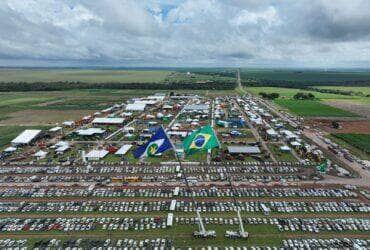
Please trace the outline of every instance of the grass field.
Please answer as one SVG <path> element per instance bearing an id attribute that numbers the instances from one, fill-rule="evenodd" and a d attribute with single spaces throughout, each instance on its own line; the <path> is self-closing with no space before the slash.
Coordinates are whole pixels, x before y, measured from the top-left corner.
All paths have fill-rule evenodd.
<path id="1" fill-rule="evenodd" d="M 349 72 L 341 71 L 321 71 L 307 70 L 303 71 L 297 70 L 284 70 L 262 69 L 241 69 L 241 75 L 242 79 L 262 79 L 282 81 L 292 81 L 306 83 L 310 83 L 310 85 L 315 85 L 315 83 L 321 83 L 355 81 L 370 81 L 370 72 L 363 72 L 347 71 Z"/>
<path id="2" fill-rule="evenodd" d="M 355 117 L 359 115 L 353 113 L 324 104 L 319 101 L 313 100 L 302 100 L 282 99 L 278 99 L 273 102 L 283 107 L 288 109 L 297 115 L 307 117 Z"/>
<path id="3" fill-rule="evenodd" d="M 338 134 L 333 134 L 333 136 L 342 140 L 351 145 L 364 152 L 369 153 L 370 153 L 370 134 L 348 134 L 336 133 Z"/>
<path id="4" fill-rule="evenodd" d="M 324 102 L 340 101 L 352 103 L 353 102 L 367 102 L 368 97 L 350 96 L 336 94 L 315 92 L 316 91 L 308 91 L 297 89 L 291 88 L 269 87 L 249 87 L 245 89 L 252 94 L 257 95 L 261 92 L 272 93 L 279 93 L 279 98 L 274 100 L 275 103 L 283 107 L 288 109 L 292 112 L 298 115 L 308 117 L 354 117 L 358 115 L 353 112 L 348 111 L 328 105 Z M 315 95 L 315 100 L 294 100 L 293 97 L 297 92 L 311 93 Z"/>
<path id="5" fill-rule="evenodd" d="M 90 83 L 118 82 L 121 83 L 135 83 L 139 82 L 144 83 L 163 82 L 170 73 L 170 71 L 154 70 L 104 70 L 60 69 L 0 69 L 0 83 L 3 82 L 55 82 L 76 81 Z"/>

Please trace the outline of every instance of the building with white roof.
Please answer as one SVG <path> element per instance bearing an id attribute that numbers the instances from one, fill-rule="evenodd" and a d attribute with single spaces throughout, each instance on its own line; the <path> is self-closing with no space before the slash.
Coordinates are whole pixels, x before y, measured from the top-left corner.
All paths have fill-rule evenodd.
<path id="1" fill-rule="evenodd" d="M 86 153 L 85 157 L 88 161 L 89 160 L 93 161 L 102 159 L 103 158 L 109 153 L 109 151 L 102 149 L 104 150 L 94 150 L 90 151 L 87 155 Z"/>
<path id="2" fill-rule="evenodd" d="M 125 108 L 126 111 L 144 111 L 146 106 L 146 104 L 144 103 L 135 103 L 131 104 L 127 104 Z"/>
<path id="3" fill-rule="evenodd" d="M 10 142 L 14 145 L 23 145 L 31 143 L 34 140 L 40 135 L 41 131 L 42 130 L 24 130 L 23 132 Z"/>
<path id="4" fill-rule="evenodd" d="M 91 136 L 97 134 L 102 134 L 106 131 L 104 129 L 98 128 L 87 128 L 89 129 L 85 129 L 77 130 L 76 133 L 81 136 Z"/>
<path id="5" fill-rule="evenodd" d="M 124 119 L 122 118 L 108 118 L 104 117 L 102 118 L 96 118 L 91 122 L 94 124 L 105 124 L 118 125 L 122 125 L 124 121 Z"/>
<path id="6" fill-rule="evenodd" d="M 44 159 L 48 153 L 49 152 L 46 152 L 41 150 L 37 152 L 33 155 L 38 159 Z"/>
<path id="7" fill-rule="evenodd" d="M 114 154 L 119 155 L 125 155 L 132 147 L 132 145 L 128 144 L 123 145 L 119 150 L 118 148 L 118 151 Z"/>

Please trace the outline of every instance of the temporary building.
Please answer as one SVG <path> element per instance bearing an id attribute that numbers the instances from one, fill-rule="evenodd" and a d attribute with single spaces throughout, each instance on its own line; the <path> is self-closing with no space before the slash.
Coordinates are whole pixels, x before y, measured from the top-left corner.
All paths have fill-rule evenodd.
<path id="1" fill-rule="evenodd" d="M 91 136 L 95 134 L 102 134 L 106 131 L 104 129 L 98 128 L 87 128 L 89 129 L 84 129 L 78 130 L 75 132 L 79 135 L 84 136 Z"/>
<path id="2" fill-rule="evenodd" d="M 131 104 L 127 104 L 125 108 L 126 111 L 144 111 L 146 106 L 146 104 L 144 103 L 135 103 Z"/>
<path id="3" fill-rule="evenodd" d="M 87 160 L 99 160 L 105 157 L 109 152 L 106 150 L 93 150 L 91 151 L 87 154 L 85 156 Z"/>
<path id="4" fill-rule="evenodd" d="M 45 158 L 48 153 L 49 152 L 46 152 L 41 150 L 37 152 L 33 155 L 38 159 L 42 159 Z"/>
<path id="5" fill-rule="evenodd" d="M 96 118 L 91 122 L 94 124 L 110 124 L 119 125 L 123 124 L 124 120 L 123 118 Z"/>
<path id="6" fill-rule="evenodd" d="M 285 145 L 284 145 L 280 147 L 280 150 L 284 152 L 288 152 L 291 151 L 291 148 Z"/>
<path id="7" fill-rule="evenodd" d="M 185 105 L 184 108 L 185 111 L 208 111 L 209 107 L 209 105 L 203 104 L 188 104 L 190 105 Z"/>
<path id="8" fill-rule="evenodd" d="M 57 132 L 63 129 L 61 128 L 63 127 L 58 126 L 56 127 L 54 127 L 50 129 L 49 128 L 49 132 Z"/>
<path id="9" fill-rule="evenodd" d="M 228 152 L 231 154 L 260 154 L 261 152 L 258 146 L 228 146 Z"/>
<path id="10" fill-rule="evenodd" d="M 23 132 L 10 142 L 14 145 L 21 145 L 28 144 L 30 143 L 40 135 L 41 131 L 42 130 L 24 130 Z"/>
<path id="11" fill-rule="evenodd" d="M 10 153 L 15 151 L 18 149 L 15 147 L 8 147 L 4 149 L 4 152 Z"/>
<path id="12" fill-rule="evenodd" d="M 132 147 L 132 145 L 128 144 L 123 145 L 119 150 L 118 148 L 118 151 L 114 154 L 119 155 L 125 155 Z"/>

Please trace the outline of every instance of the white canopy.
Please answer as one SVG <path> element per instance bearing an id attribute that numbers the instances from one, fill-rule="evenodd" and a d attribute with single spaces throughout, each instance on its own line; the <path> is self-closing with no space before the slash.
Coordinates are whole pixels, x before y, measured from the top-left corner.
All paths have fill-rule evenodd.
<path id="1" fill-rule="evenodd" d="M 38 136 L 41 132 L 41 130 L 24 130 L 23 132 L 10 142 L 12 142 L 14 144 L 27 144 L 29 143 Z"/>
<path id="2" fill-rule="evenodd" d="M 132 145 L 128 144 L 123 145 L 115 154 L 118 155 L 124 155 L 131 149 Z"/>
<path id="3" fill-rule="evenodd" d="M 97 124 L 123 124 L 124 120 L 123 118 L 95 118 L 92 122 L 92 123 Z"/>
<path id="4" fill-rule="evenodd" d="M 85 157 L 87 158 L 100 159 L 105 157 L 109 152 L 106 150 L 93 150 L 89 152 Z"/>

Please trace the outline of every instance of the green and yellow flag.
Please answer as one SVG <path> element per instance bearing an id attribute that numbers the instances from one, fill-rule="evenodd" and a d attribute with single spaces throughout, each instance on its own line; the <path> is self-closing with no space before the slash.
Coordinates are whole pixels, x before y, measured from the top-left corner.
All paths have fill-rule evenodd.
<path id="1" fill-rule="evenodd" d="M 325 161 L 316 167 L 317 171 L 324 173 L 327 171 L 328 165 L 327 161 Z"/>
<path id="2" fill-rule="evenodd" d="M 192 154 L 197 152 L 214 148 L 220 146 L 219 142 L 211 126 L 207 124 L 207 126 L 200 128 L 192 133 L 184 139 L 183 144 L 184 150 L 187 155 Z"/>

